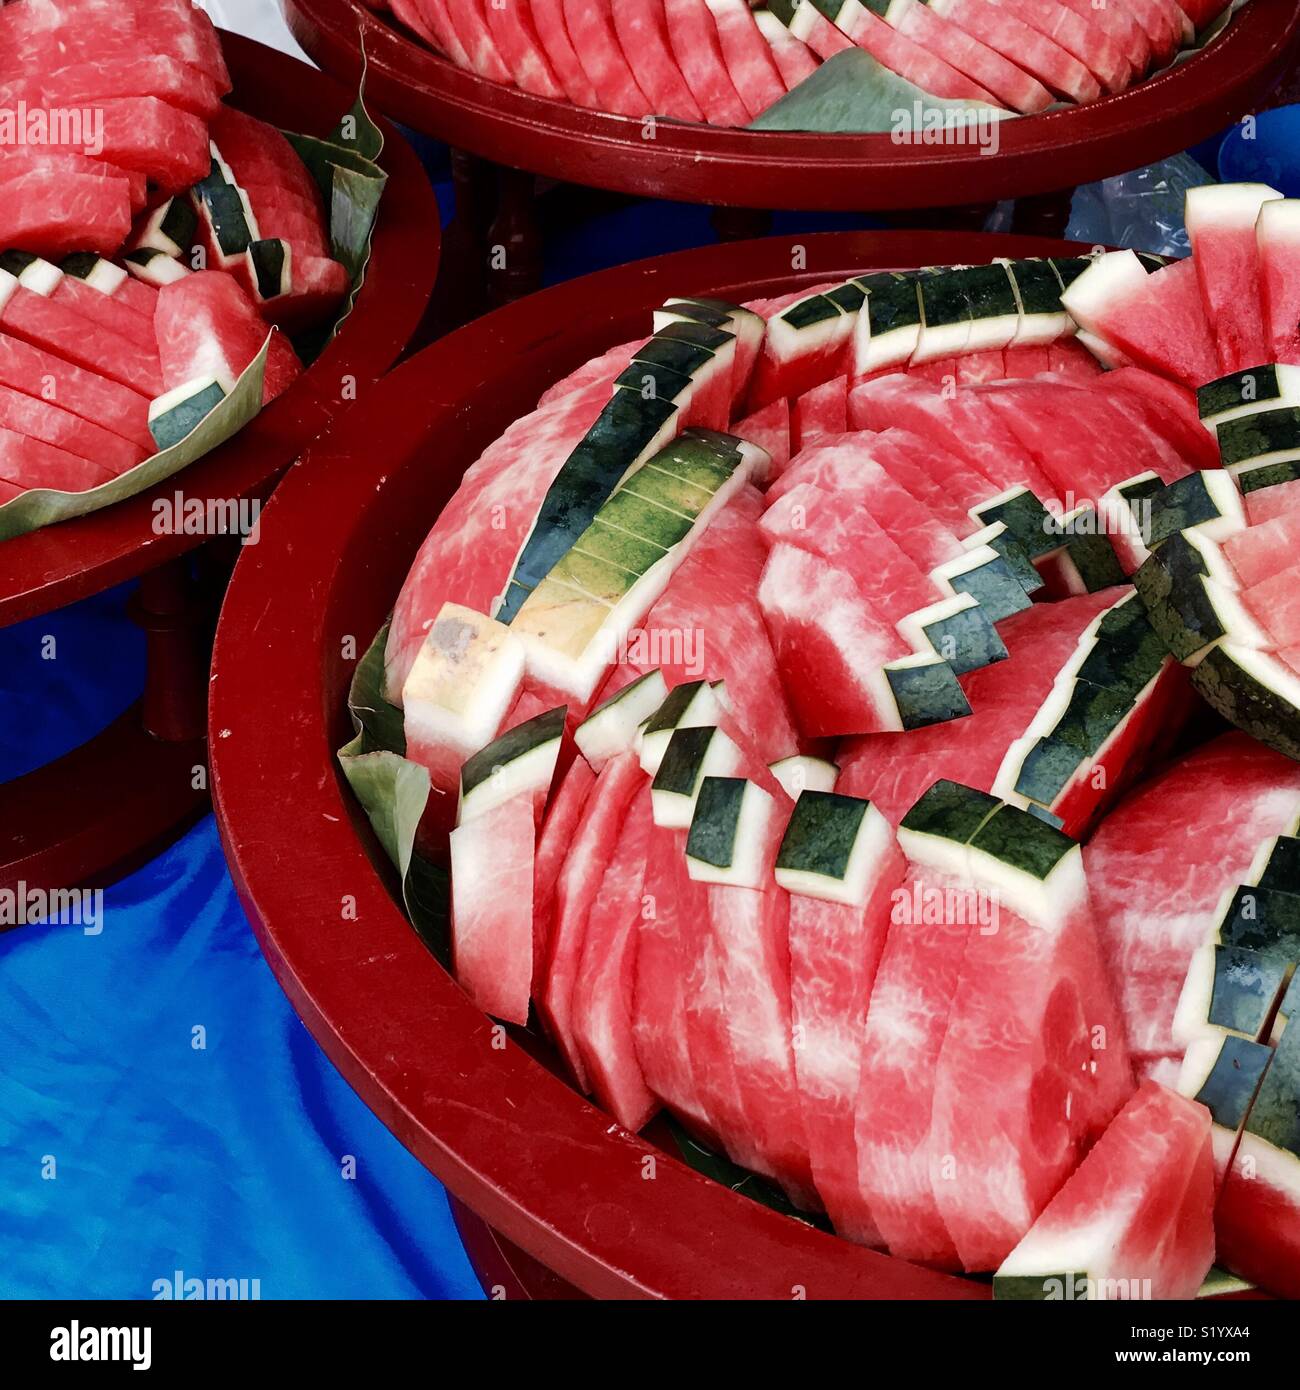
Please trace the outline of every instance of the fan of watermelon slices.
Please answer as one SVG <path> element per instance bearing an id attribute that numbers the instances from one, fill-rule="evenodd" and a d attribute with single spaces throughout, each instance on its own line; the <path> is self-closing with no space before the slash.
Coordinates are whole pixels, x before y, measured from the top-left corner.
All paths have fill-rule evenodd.
<path id="1" fill-rule="evenodd" d="M 334 259 L 321 193 L 303 161 L 279 131 L 222 103 L 231 85 L 216 31 L 205 13 L 184 0 L 16 0 L 0 9 L 0 504 L 18 503 L 0 523 L 5 536 L 130 494 L 114 484 L 151 456 L 187 440 L 178 464 L 218 441 L 218 426 L 193 434 L 259 356 L 273 326 L 299 333 L 336 317 L 353 283 L 348 269 Z M 302 370 L 298 355 L 285 333 L 272 332 L 263 375 L 263 403 L 281 394 Z M 103 501 L 50 498 L 104 488 Z"/>
<path id="2" fill-rule="evenodd" d="M 1085 103 L 1126 89 L 1169 64 L 1180 50 L 1212 39 L 1233 7 L 1229 0 L 1116 0 L 1102 7 L 1085 0 L 817 0 L 771 0 L 765 7 L 735 0 L 523 0 L 505 6 L 483 0 L 391 0 L 392 15 L 407 29 L 464 70 L 534 95 L 641 119 L 650 116 L 736 127 L 748 125 L 836 55 L 856 49 L 876 60 L 870 70 L 895 93 L 899 79 L 924 95 L 1033 115 L 1059 102 Z"/>
<path id="3" fill-rule="evenodd" d="M 1246 569 L 1266 579 L 1282 527 L 1248 543 L 1247 509 L 1289 493 L 1275 454 L 1219 455 L 1276 434 L 1292 364 L 1224 377 L 1235 352 L 1287 358 L 1278 306 L 1295 278 L 1278 235 L 1255 234 L 1289 207 L 1254 188 L 1199 191 L 1189 215 L 1196 255 L 1181 264 L 1129 253 L 873 274 L 743 306 L 696 298 L 667 300 L 643 339 L 614 348 L 557 384 L 479 460 L 431 531 L 401 592 L 384 650 L 386 697 L 405 712 L 405 755 L 429 774 L 424 853 L 452 834 L 453 967 L 472 998 L 507 1022 L 540 1021 L 578 1085 L 632 1131 L 664 1109 L 691 1134 L 854 1240 L 947 1269 L 1000 1270 L 999 1297 L 1128 1296 L 1189 1297 L 1219 1243 L 1236 1271 L 1276 1291 L 1294 1287 L 1300 1190 L 1286 1117 L 1291 918 L 1278 898 L 1273 942 L 1244 932 L 1240 892 L 1289 891 L 1260 842 L 1297 839 L 1295 763 L 1237 734 L 1210 745 L 1134 792 L 1129 787 L 1174 749 L 1196 706 L 1205 661 L 1169 642 L 1172 613 L 1203 638 L 1205 615 L 1240 618 Z M 1155 593 L 1156 570 L 1203 580 L 1196 601 Z M 1252 1084 L 1226 1085 L 1241 1054 L 1253 1056 Z M 1266 1187 L 1242 1187 L 1244 1164 L 1267 1171 Z"/>

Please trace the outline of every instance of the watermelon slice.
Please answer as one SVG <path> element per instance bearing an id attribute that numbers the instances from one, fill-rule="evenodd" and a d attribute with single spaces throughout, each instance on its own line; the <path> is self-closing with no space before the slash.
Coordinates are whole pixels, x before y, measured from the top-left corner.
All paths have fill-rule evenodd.
<path id="1" fill-rule="evenodd" d="M 470 997 L 484 1011 L 507 1022 L 526 1024 L 533 971 L 532 941 L 535 838 L 534 814 L 530 798 L 525 795 L 503 802 L 494 809 L 452 831 L 450 838 L 452 886 L 452 950 L 455 975 Z"/>
<path id="2" fill-rule="evenodd" d="M 158 54 L 150 53 L 106 64 L 86 62 L 72 64 L 42 73 L 38 80 L 32 75 L 0 79 L 0 104 L 11 108 L 23 99 L 31 106 L 62 107 L 85 106 L 106 98 L 153 97 L 204 119 L 211 119 L 220 107 L 221 95 L 217 82 L 199 72 L 181 67 Z"/>
<path id="3" fill-rule="evenodd" d="M 572 1025 L 572 1003 L 574 983 L 581 960 L 589 915 L 618 841 L 619 832 L 635 795 L 646 780 L 634 752 L 628 752 L 613 759 L 602 769 L 588 798 L 556 884 L 553 921 L 548 953 L 535 995 L 541 1017 L 583 1090 L 591 1089 Z"/>
<path id="4" fill-rule="evenodd" d="M 523 91 L 551 99 L 560 99 L 565 95 L 535 28 L 529 3 L 515 3 L 504 5 L 487 3 L 483 11 L 489 32 L 516 86 Z"/>
<path id="5" fill-rule="evenodd" d="M 237 184 L 243 187 L 269 183 L 290 192 L 318 210 L 322 226 L 325 225 L 320 192 L 312 177 L 286 137 L 272 126 L 224 104 L 211 126 L 211 136 Z M 209 172 L 209 164 L 205 162 L 203 173 Z"/>
<path id="6" fill-rule="evenodd" d="M 1260 268 L 1263 328 L 1268 344 L 1264 358 L 1286 364 L 1300 364 L 1300 200 L 1285 199 L 1263 202 L 1256 225 L 1257 254 Z"/>
<path id="7" fill-rule="evenodd" d="M 1051 40 L 1093 74 L 1104 91 L 1113 94 L 1125 90 L 1133 80 L 1132 68 L 1122 49 L 1105 26 L 1091 19 L 1091 12 L 1084 13 L 1052 0 L 994 0 L 1031 29 Z"/>
<path id="8" fill-rule="evenodd" d="M 623 53 L 610 13 L 600 6 L 592 6 L 584 0 L 564 0 L 563 13 L 570 41 L 603 110 L 627 116 L 646 117 L 651 111 L 651 103 L 638 83 Z"/>
<path id="9" fill-rule="evenodd" d="M 508 85 L 512 82 L 512 75 L 497 46 L 486 16 L 487 0 L 465 0 L 454 4 L 449 1 L 444 8 L 444 12 L 455 33 L 466 56 L 469 69 L 492 81 Z"/>
<path id="10" fill-rule="evenodd" d="M 599 107 L 599 98 L 580 61 L 570 39 L 563 12 L 563 0 L 529 0 L 529 8 L 538 40 L 567 99 L 575 105 L 591 108 Z M 468 59 L 464 58 L 459 65 L 469 67 Z M 446 0 L 436 0 L 437 4 L 445 5 Z"/>
<path id="11" fill-rule="evenodd" d="M 1083 329 L 1117 348 L 1136 363 L 1194 388 L 1218 377 L 1218 356 L 1207 324 L 1196 279 L 1196 267 L 1191 260 L 1176 262 L 1150 275 L 1133 251 L 1118 251 L 1099 256 L 1062 294 L 1062 302 Z"/>
<path id="12" fill-rule="evenodd" d="M 1263 184 L 1223 184 L 1190 189 L 1186 198 L 1186 221 L 1207 321 L 1212 325 L 1220 367 L 1224 373 L 1240 371 L 1263 364 L 1270 356 L 1264 330 L 1260 288 L 1260 264 L 1255 231 L 1262 207 L 1283 195 Z"/>
<path id="13" fill-rule="evenodd" d="M 754 11 L 754 18 L 763 36 L 769 44 L 781 79 L 788 90 L 792 90 L 815 71 L 819 65 L 818 58 L 804 42 L 796 38 L 774 13 L 768 10 Z"/>
<path id="14" fill-rule="evenodd" d="M 145 450 L 100 425 L 82 419 L 52 402 L 21 393 L 7 386 L 0 385 L 0 426 L 7 430 L 58 448 L 93 463 L 110 475 L 116 476 L 143 461 L 146 456 Z"/>
<path id="15" fill-rule="evenodd" d="M 976 0 L 930 0 L 931 7 L 940 15 L 956 24 L 991 48 L 1017 63 L 1055 93 L 1079 103 L 1095 101 L 1101 94 L 1100 85 L 1088 68 L 1051 38 L 1024 23 L 1017 14 L 999 4 L 980 3 Z"/>
<path id="16" fill-rule="evenodd" d="M 243 371 L 261 350 L 267 331 L 259 313 L 233 278 L 219 271 L 203 271 L 163 288 L 159 293 L 155 321 L 164 384 L 169 391 L 197 379 L 214 378 L 228 395 Z M 301 372 L 301 365 L 286 338 L 276 332 L 267 358 L 263 397 L 264 404 L 280 395 Z"/>
<path id="17" fill-rule="evenodd" d="M 148 427 L 149 400 L 131 389 L 46 352 L 4 332 L 0 332 L 0 383 L 36 400 L 53 402 L 85 421 L 102 425 L 113 433 L 150 453 L 155 449 Z"/>
<path id="18" fill-rule="evenodd" d="M 859 1187 L 854 1122 L 861 1067 L 860 1049 L 873 982 L 887 935 L 893 891 L 905 877 L 906 865 L 889 823 L 869 803 L 829 793 L 803 791 L 788 824 L 775 868 L 777 882 L 790 891 L 791 1001 L 795 1066 L 815 1185 L 836 1231 L 862 1243 L 877 1244 L 881 1239 Z"/>
<path id="19" fill-rule="evenodd" d="M 722 126 L 744 126 L 749 120 L 748 109 L 740 98 L 726 64 L 713 17 L 704 0 L 664 0 L 664 11 L 672 53 L 697 104 L 709 123 Z"/>
<path id="20" fill-rule="evenodd" d="M 571 1000 L 571 1026 L 585 1072 L 597 1101 L 631 1132 L 642 1128 L 659 1106 L 647 1087 L 636 1054 L 632 1020 L 635 993 L 638 926 L 643 910 L 643 886 L 653 824 L 647 795 L 633 796 L 617 845 L 590 910 Z"/>
<path id="21" fill-rule="evenodd" d="M 24 489 L 45 488 L 69 492 L 86 491 L 110 480 L 115 475 L 97 463 L 31 437 L 16 433 L 8 428 L 0 428 L 0 478 Z"/>
<path id="22" fill-rule="evenodd" d="M 679 68 L 670 43 L 663 0 L 625 0 L 621 5 L 611 7 L 613 21 L 625 57 L 651 102 L 650 112 L 685 121 L 701 121 L 705 118 Z"/>
<path id="23" fill-rule="evenodd" d="M 1142 1085 L 998 1269 L 993 1284 L 997 1299 L 1193 1299 L 1215 1259 L 1214 1172 L 1209 1115 L 1205 1108 L 1151 1081 Z"/>
<path id="24" fill-rule="evenodd" d="M 74 250 L 89 250 L 104 254 L 115 254 L 130 232 L 132 209 L 129 179 L 70 172 L 56 173 L 36 168 L 9 178 L 9 161 L 0 161 L 0 245 L 21 246 L 51 257 L 60 257 Z"/>
<path id="25" fill-rule="evenodd" d="M 537 844 L 533 898 L 534 920 L 533 960 L 544 963 L 549 955 L 556 884 L 595 781 L 595 773 L 583 757 L 575 757 L 566 770 L 546 812 Z"/>

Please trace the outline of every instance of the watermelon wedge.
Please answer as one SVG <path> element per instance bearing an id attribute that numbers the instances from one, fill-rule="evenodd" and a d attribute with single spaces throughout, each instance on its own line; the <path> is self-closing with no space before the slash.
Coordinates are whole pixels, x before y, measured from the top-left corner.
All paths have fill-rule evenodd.
<path id="1" fill-rule="evenodd" d="M 151 96 L 204 119 L 211 119 L 220 107 L 221 93 L 217 83 L 203 73 L 170 62 L 160 54 L 146 53 L 136 57 L 106 64 L 86 62 L 71 64 L 41 74 L 39 80 L 31 76 L 0 79 L 0 105 L 14 106 L 21 100 L 50 107 L 84 106 L 103 99 Z"/>
<path id="2" fill-rule="evenodd" d="M 742 126 L 748 123 L 749 113 L 737 91 L 726 64 L 713 17 L 704 0 L 664 0 L 664 11 L 672 54 L 696 103 L 709 123 L 722 126 Z"/>
<path id="3" fill-rule="evenodd" d="M 112 479 L 113 474 L 95 462 L 5 427 L 0 429 L 0 478 L 25 489 L 44 488 L 69 492 L 86 491 Z"/>
<path id="4" fill-rule="evenodd" d="M 469 68 L 481 76 L 498 83 L 509 84 L 513 77 L 497 46 L 486 16 L 487 0 L 464 0 L 453 4 L 448 0 L 444 11 L 467 58 Z"/>
<path id="5" fill-rule="evenodd" d="M 1269 349 L 1261 359 L 1300 365 L 1300 200 L 1266 200 L 1261 207 L 1256 225 L 1256 247 L 1260 271 L 1262 327 Z"/>
<path id="6" fill-rule="evenodd" d="M 774 13 L 768 10 L 754 11 L 754 18 L 763 36 L 771 46 L 773 58 L 782 81 L 788 90 L 792 90 L 802 81 L 816 71 L 819 64 L 816 56 L 803 41 L 796 38 Z"/>
<path id="7" fill-rule="evenodd" d="M 1136 363 L 1194 388 L 1218 377 L 1218 358 L 1202 306 L 1193 260 L 1177 262 L 1151 274 L 1131 250 L 1103 254 L 1062 293 L 1062 302 L 1083 329 L 1117 348 Z"/>
<path id="8" fill-rule="evenodd" d="M 1104 92 L 1113 94 L 1125 90 L 1133 80 L 1132 67 L 1121 48 L 1104 25 L 1092 20 L 1090 12 L 1085 13 L 1053 0 L 994 0 L 1030 28 L 1053 42 L 1092 73 Z"/>
<path id="9" fill-rule="evenodd" d="M 1189 190 L 1186 199 L 1186 221 L 1207 321 L 1212 326 L 1222 373 L 1241 371 L 1264 363 L 1270 355 L 1264 329 L 1260 287 L 1260 263 L 1255 232 L 1262 208 L 1269 202 L 1281 200 L 1283 195 L 1263 184 L 1238 184 L 1207 185 Z"/>
<path id="10" fill-rule="evenodd" d="M 552 99 L 560 99 L 565 94 L 542 46 L 532 19 L 530 6 L 527 2 L 504 5 L 487 4 L 483 10 L 489 32 L 516 86 L 521 90 Z"/>
<path id="11" fill-rule="evenodd" d="M 146 456 L 145 450 L 100 425 L 82 419 L 52 402 L 21 393 L 7 386 L 0 385 L 0 427 L 62 450 L 93 463 L 113 477 L 143 461 Z"/>
<path id="12" fill-rule="evenodd" d="M 993 1283 L 997 1299 L 1193 1299 L 1215 1259 L 1214 1172 L 1209 1115 L 1205 1108 L 1153 1082 L 1143 1083 L 998 1270 Z"/>
<path id="13" fill-rule="evenodd" d="M 786 88 L 773 53 L 758 26 L 753 12 L 744 0 L 705 0 L 714 22 L 722 55 L 732 82 L 740 99 L 751 117 L 757 117 L 783 95 Z"/>
<path id="14" fill-rule="evenodd" d="M 576 756 L 565 771 L 546 811 L 537 844 L 533 898 L 534 918 L 534 960 L 545 963 L 549 955 L 556 884 L 595 780 L 595 774 L 584 758 Z"/>
<path id="15" fill-rule="evenodd" d="M 569 38 L 602 109 L 613 113 L 641 118 L 650 114 L 652 106 L 636 79 L 624 56 L 610 13 L 583 0 L 564 0 L 563 12 Z"/>
<path id="16" fill-rule="evenodd" d="M 565 22 L 563 0 L 529 0 L 529 7 L 539 41 L 569 101 L 578 106 L 593 108 L 599 106 L 599 98 L 575 51 Z M 467 58 L 461 61 L 461 66 L 469 66 Z M 435 0 L 436 4 L 445 5 L 446 0 Z"/>
<path id="17" fill-rule="evenodd" d="M 128 236 L 132 218 L 131 185 L 128 179 L 67 172 L 56 174 L 37 168 L 8 178 L 9 163 L 0 159 L 0 245 L 25 247 L 35 252 L 57 258 L 77 249 L 114 254 Z"/>
<path id="18" fill-rule="evenodd" d="M 452 954 L 456 978 L 478 1006 L 492 1016 L 522 1025 L 527 1022 L 533 971 L 532 941 L 535 828 L 532 801 L 524 796 L 503 802 L 492 811 L 451 831 L 450 844 L 452 884 Z"/>
<path id="19" fill-rule="evenodd" d="M 649 97 L 653 113 L 687 121 L 700 122 L 705 118 L 679 68 L 670 42 L 663 0 L 625 0 L 621 5 L 611 7 L 612 17 L 624 55 L 631 68 L 634 64 L 638 82 Z"/>

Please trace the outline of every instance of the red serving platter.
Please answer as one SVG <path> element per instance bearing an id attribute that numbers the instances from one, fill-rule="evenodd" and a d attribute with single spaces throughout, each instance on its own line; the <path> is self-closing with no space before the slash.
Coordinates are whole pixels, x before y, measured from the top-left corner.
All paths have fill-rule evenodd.
<path id="1" fill-rule="evenodd" d="M 61 523 L 0 544 L 0 627 L 52 610 L 150 570 L 201 544 L 205 536 L 155 534 L 153 501 L 182 489 L 187 499 L 234 499 L 263 490 L 354 396 L 367 390 L 397 359 L 418 327 L 437 275 L 440 221 L 435 196 L 415 152 L 392 126 L 380 120 L 387 142 L 380 162 L 389 176 L 376 228 L 366 280 L 344 329 L 294 385 L 221 448 L 144 494 L 78 520 Z M 283 129 L 326 135 L 353 102 L 356 91 L 292 58 L 238 35 L 222 33 L 222 42 L 234 85 L 229 102 Z"/>
<path id="2" fill-rule="evenodd" d="M 578 1290 L 600 1297 L 759 1298 L 988 1298 L 989 1286 L 921 1268 L 854 1246 L 739 1196 L 621 1129 L 544 1066 L 512 1033 L 504 1051 L 493 1046 L 496 1029 L 426 949 L 397 905 L 395 875 L 339 771 L 334 752 L 352 736 L 345 700 L 356 661 L 388 614 L 419 544 L 473 460 L 555 381 L 613 344 L 646 333 L 653 309 L 674 292 L 748 299 L 871 269 L 1072 252 L 1067 242 L 984 234 L 840 233 L 806 237 L 806 268 L 792 274 L 789 241 L 775 238 L 678 253 L 591 275 L 514 303 L 447 337 L 401 366 L 314 444 L 274 496 L 263 519 L 262 540 L 239 559 L 218 630 L 211 689 L 210 728 L 214 799 L 232 874 L 263 951 L 294 1006 L 344 1076 L 396 1136 L 496 1232 Z M 653 1181 L 644 1176 L 646 1155 L 656 1156 Z"/>
<path id="3" fill-rule="evenodd" d="M 631 194 L 738 207 L 865 211 L 961 205 L 1056 191 L 1142 166 L 1197 144 L 1256 107 L 1300 52 L 1300 11 L 1295 0 L 1250 0 L 1224 33 L 1197 55 L 1118 96 L 1002 124 L 998 153 L 984 156 L 975 147 L 898 147 L 887 134 L 842 136 L 739 131 L 659 120 L 652 140 L 645 138 L 643 121 L 583 109 L 498 85 L 454 66 L 355 0 L 280 0 L 292 30 L 307 51 L 328 71 L 354 78 L 364 40 L 374 98 L 395 119 L 494 162 L 580 184 Z"/>

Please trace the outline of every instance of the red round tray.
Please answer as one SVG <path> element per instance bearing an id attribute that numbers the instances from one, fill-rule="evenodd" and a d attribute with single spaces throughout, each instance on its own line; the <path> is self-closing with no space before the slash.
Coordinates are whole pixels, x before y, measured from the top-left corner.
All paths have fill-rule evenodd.
<path id="1" fill-rule="evenodd" d="M 201 535 L 155 533 L 153 502 L 181 492 L 188 503 L 264 497 L 305 446 L 356 396 L 363 396 L 401 354 L 420 322 L 436 278 L 440 241 L 437 201 L 416 155 L 396 130 L 384 123 L 386 146 L 380 162 L 388 173 L 365 284 L 344 329 L 294 385 L 225 445 L 151 490 L 95 514 L 0 543 L 0 627 L 11 625 L 138 577 L 142 582 L 131 611 L 148 633 L 146 688 L 142 700 L 78 750 L 0 787 L 0 888 L 21 882 L 48 887 L 105 884 L 147 859 L 206 809 L 204 738 L 208 645 L 218 592 L 202 592 L 188 568 L 188 554 L 212 538 Z M 235 87 L 230 99 L 241 108 L 286 129 L 326 135 L 356 98 L 352 89 L 267 47 L 226 33 L 222 40 Z"/>
<path id="2" fill-rule="evenodd" d="M 0 627 L 47 612 L 141 574 L 198 546 L 206 537 L 154 533 L 152 502 L 181 490 L 190 498 L 234 499 L 263 490 L 348 402 L 340 398 L 347 380 L 360 395 L 390 368 L 414 334 L 434 286 L 439 256 L 439 217 L 435 195 L 413 150 L 393 127 L 382 121 L 386 143 L 380 162 L 389 175 L 374 236 L 372 257 L 362 291 L 342 332 L 295 384 L 224 446 L 150 491 L 94 514 L 0 543 Z M 325 135 L 355 99 L 356 90 L 264 45 L 224 32 L 223 44 L 234 85 L 230 103 L 284 129 Z"/>
<path id="3" fill-rule="evenodd" d="M 642 196 L 739 207 L 862 211 L 963 205 L 1055 191 L 1149 164 L 1203 140 L 1254 108 L 1300 51 L 1300 13 L 1294 0 L 1252 0 L 1219 38 L 1193 58 L 1130 91 L 1087 105 L 1003 123 L 999 153 L 984 157 L 976 148 L 910 147 L 901 153 L 888 134 L 852 136 L 747 132 L 659 120 L 654 140 L 644 140 L 642 122 L 525 94 L 462 71 L 353 0 L 280 0 L 293 32 L 307 51 L 328 71 L 353 77 L 359 69 L 359 35 L 364 36 L 372 90 L 379 107 L 412 127 L 500 164 L 586 185 Z"/>
<path id="4" fill-rule="evenodd" d="M 791 1298 L 798 1286 L 811 1298 L 985 1298 L 989 1286 L 922 1269 L 852 1245 L 742 1198 L 623 1131 L 512 1040 L 504 1052 L 493 1047 L 493 1028 L 420 941 L 394 900 L 395 876 L 339 771 L 334 752 L 352 736 L 345 700 L 355 661 L 342 659 L 348 637 L 362 651 L 390 611 L 414 554 L 468 465 L 553 382 L 612 344 L 646 332 L 652 311 L 669 292 L 749 299 L 869 269 L 1070 253 L 1067 242 L 981 234 L 841 233 L 807 237 L 808 269 L 791 274 L 788 241 L 768 239 L 679 253 L 610 270 L 542 292 L 478 320 L 409 360 L 315 444 L 277 493 L 264 520 L 262 542 L 241 556 L 223 611 L 214 658 L 210 720 L 214 797 L 232 875 L 265 955 L 297 1011 L 344 1076 L 399 1139 L 502 1237 L 582 1291 L 601 1297 Z M 642 1160 L 656 1153 L 656 1180 L 644 1180 Z M 356 909 L 344 919 L 338 904 L 350 898 Z"/>

